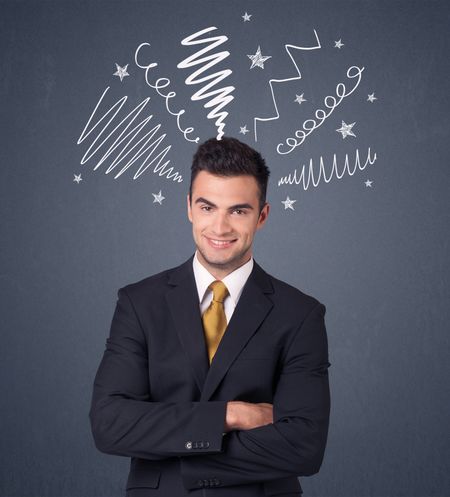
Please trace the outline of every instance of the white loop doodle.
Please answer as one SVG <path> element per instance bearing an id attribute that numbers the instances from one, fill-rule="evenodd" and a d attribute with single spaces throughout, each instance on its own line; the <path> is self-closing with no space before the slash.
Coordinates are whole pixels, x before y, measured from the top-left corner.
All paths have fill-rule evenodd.
<path id="1" fill-rule="evenodd" d="M 160 91 L 170 85 L 171 81 L 169 78 L 159 78 L 152 84 L 149 79 L 149 75 L 150 69 L 159 66 L 155 61 L 148 64 L 142 64 L 138 62 L 139 53 L 144 46 L 150 46 L 150 43 L 144 42 L 139 45 L 135 52 L 135 64 L 140 68 L 145 70 L 145 80 L 147 85 L 156 90 L 156 91 L 161 97 L 165 99 L 165 103 L 167 112 L 176 117 L 177 127 L 187 141 L 198 143 L 200 138 L 198 137 L 192 139 L 188 137 L 195 129 L 192 127 L 182 128 L 180 124 L 180 117 L 185 113 L 185 109 L 181 109 L 177 112 L 172 111 L 169 105 L 169 100 L 173 98 L 177 95 L 175 91 L 171 91 L 166 94 Z"/>
<path id="2" fill-rule="evenodd" d="M 346 75 L 348 79 L 358 78 L 352 89 L 348 93 L 344 83 L 339 83 L 336 87 L 336 95 L 339 97 L 338 101 L 334 96 L 326 96 L 324 99 L 324 105 L 330 110 L 327 112 L 322 109 L 317 109 L 315 112 L 315 119 L 308 119 L 304 121 L 302 128 L 295 131 L 295 138 L 291 137 L 286 138 L 285 144 L 279 143 L 277 146 L 277 152 L 282 155 L 290 154 L 296 147 L 300 146 L 311 133 L 321 126 L 326 119 L 332 114 L 335 108 L 339 106 L 343 99 L 347 97 L 353 93 L 359 85 L 361 80 L 361 75 L 364 70 L 364 67 L 360 68 L 357 66 L 351 66 L 347 71 Z M 281 148 L 286 144 L 289 150 L 283 151 Z"/>

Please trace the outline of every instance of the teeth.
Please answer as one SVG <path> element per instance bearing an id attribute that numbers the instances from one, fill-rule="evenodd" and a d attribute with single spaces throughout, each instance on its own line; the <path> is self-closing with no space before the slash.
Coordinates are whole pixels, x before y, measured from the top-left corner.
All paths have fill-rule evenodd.
<path id="1" fill-rule="evenodd" d="M 211 242 L 216 245 L 221 246 L 223 246 L 230 243 L 229 241 L 212 240 L 211 238 Z"/>

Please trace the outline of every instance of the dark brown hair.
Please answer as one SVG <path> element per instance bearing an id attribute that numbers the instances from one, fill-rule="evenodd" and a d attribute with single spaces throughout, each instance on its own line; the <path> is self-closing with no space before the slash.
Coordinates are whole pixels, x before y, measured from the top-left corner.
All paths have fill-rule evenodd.
<path id="1" fill-rule="evenodd" d="M 261 154 L 249 146 L 234 138 L 228 137 L 223 137 L 220 141 L 213 137 L 199 146 L 193 158 L 193 162 L 191 168 L 191 178 L 189 192 L 190 197 L 192 201 L 192 186 L 197 175 L 201 171 L 220 176 L 233 176 L 248 175 L 253 176 L 256 180 L 260 191 L 259 206 L 261 211 L 266 202 L 266 196 L 268 180 L 270 173 Z"/>

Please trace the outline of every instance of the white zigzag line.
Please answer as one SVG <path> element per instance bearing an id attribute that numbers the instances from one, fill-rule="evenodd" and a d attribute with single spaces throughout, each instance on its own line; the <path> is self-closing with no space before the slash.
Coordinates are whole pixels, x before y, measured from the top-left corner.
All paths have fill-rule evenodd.
<path id="1" fill-rule="evenodd" d="M 285 44 L 285 49 L 289 56 L 297 71 L 298 76 L 284 79 L 269 79 L 269 85 L 271 90 L 272 98 L 276 113 L 276 115 L 271 117 L 266 118 L 254 117 L 254 129 L 255 141 L 257 141 L 257 121 L 265 122 L 279 119 L 280 115 L 278 109 L 274 93 L 273 83 L 279 83 L 288 82 L 296 80 L 300 80 L 302 78 L 301 73 L 289 49 L 293 48 L 299 50 L 309 50 L 320 49 L 321 47 L 320 41 L 317 33 L 314 28 L 314 33 L 317 41 L 317 45 L 310 47 L 301 47 L 289 44 Z"/>
<path id="2" fill-rule="evenodd" d="M 216 136 L 219 141 L 224 134 L 225 119 L 228 115 L 228 112 L 221 110 L 235 98 L 231 94 L 235 88 L 234 86 L 229 86 L 213 90 L 210 89 L 232 74 L 232 70 L 228 69 L 219 71 L 212 74 L 201 77 L 201 74 L 225 59 L 231 54 L 227 51 L 223 51 L 202 57 L 206 53 L 214 49 L 228 40 L 228 37 L 224 35 L 206 38 L 197 38 L 218 28 L 214 27 L 209 27 L 191 35 L 185 38 L 181 42 L 182 45 L 195 45 L 209 43 L 208 45 L 192 55 L 188 57 L 178 64 L 177 68 L 189 68 L 198 65 L 205 64 L 188 76 L 185 81 L 186 85 L 194 85 L 209 82 L 190 97 L 192 101 L 197 101 L 203 99 L 211 99 L 204 104 L 204 108 L 213 108 L 207 115 L 207 119 L 216 119 L 215 124 L 218 131 Z"/>

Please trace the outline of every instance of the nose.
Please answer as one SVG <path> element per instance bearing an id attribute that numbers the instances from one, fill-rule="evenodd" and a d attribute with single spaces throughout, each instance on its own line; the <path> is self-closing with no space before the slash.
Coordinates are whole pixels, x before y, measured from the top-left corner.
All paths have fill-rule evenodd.
<path id="1" fill-rule="evenodd" d="M 215 215 L 214 222 L 212 228 L 212 230 L 215 235 L 222 236 L 230 232 L 232 230 L 231 229 L 228 218 L 228 213 L 217 212 L 216 217 Z"/>

